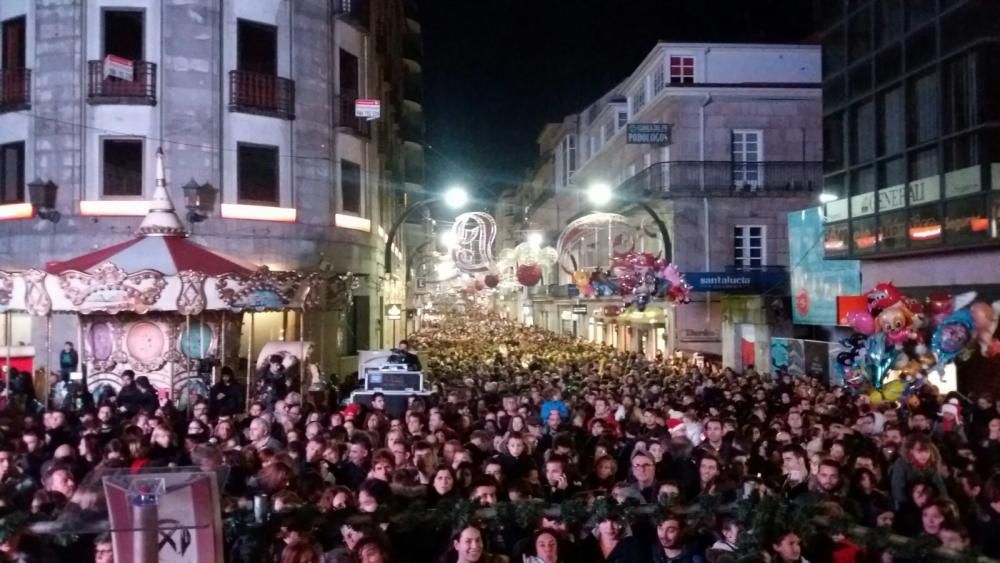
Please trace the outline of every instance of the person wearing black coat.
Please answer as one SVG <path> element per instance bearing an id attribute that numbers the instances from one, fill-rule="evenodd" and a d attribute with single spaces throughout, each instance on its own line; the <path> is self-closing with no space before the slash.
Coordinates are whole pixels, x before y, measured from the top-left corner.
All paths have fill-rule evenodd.
<path id="1" fill-rule="evenodd" d="M 234 373 L 230 367 L 226 366 L 221 368 L 221 373 L 220 380 L 210 389 L 210 402 L 211 412 L 213 416 L 233 416 L 243 412 L 244 392 L 242 386 L 235 379 Z"/>

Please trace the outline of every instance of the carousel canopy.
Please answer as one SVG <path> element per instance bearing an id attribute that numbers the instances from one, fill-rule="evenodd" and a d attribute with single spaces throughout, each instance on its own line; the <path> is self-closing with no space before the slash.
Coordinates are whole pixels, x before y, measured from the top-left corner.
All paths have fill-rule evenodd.
<path id="1" fill-rule="evenodd" d="M 144 270 L 153 270 L 169 277 L 183 271 L 201 272 L 209 276 L 218 276 L 224 274 L 251 274 L 257 269 L 254 265 L 241 262 L 194 243 L 187 239 L 187 232 L 177 216 L 166 189 L 162 161 L 162 154 L 158 154 L 156 187 L 147 215 L 141 224 L 136 238 L 77 257 L 64 261 L 47 263 L 45 269 L 48 273 L 57 275 L 70 271 L 93 273 L 95 268 L 109 262 L 126 272 L 138 272 Z"/>

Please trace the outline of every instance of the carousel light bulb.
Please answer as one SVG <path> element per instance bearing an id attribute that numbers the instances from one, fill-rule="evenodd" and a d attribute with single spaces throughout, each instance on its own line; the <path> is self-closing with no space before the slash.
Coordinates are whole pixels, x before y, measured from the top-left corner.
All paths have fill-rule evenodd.
<path id="1" fill-rule="evenodd" d="M 543 233 L 535 231 L 528 234 L 527 237 L 527 241 L 532 247 L 536 248 L 540 248 L 544 240 Z"/>

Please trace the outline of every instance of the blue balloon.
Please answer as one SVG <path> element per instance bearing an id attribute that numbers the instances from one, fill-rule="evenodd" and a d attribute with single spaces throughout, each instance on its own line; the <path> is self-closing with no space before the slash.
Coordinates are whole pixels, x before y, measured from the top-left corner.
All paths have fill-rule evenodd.
<path id="1" fill-rule="evenodd" d="M 938 365 L 943 366 L 954 361 L 955 357 L 963 351 L 973 338 L 974 330 L 974 324 L 971 313 L 967 308 L 953 313 L 942 321 L 934 332 L 931 342 L 931 350 L 935 355 Z"/>
<path id="2" fill-rule="evenodd" d="M 881 390 L 883 381 L 889 370 L 894 364 L 899 352 L 895 346 L 887 345 L 885 338 L 885 333 L 879 332 L 868 338 L 866 347 L 867 351 L 866 362 L 869 368 L 872 386 L 877 390 Z"/>

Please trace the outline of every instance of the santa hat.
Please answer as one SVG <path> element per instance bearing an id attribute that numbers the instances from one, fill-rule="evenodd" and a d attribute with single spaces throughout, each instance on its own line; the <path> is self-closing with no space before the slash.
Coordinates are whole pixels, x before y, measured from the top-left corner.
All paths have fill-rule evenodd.
<path id="1" fill-rule="evenodd" d="M 950 414 L 957 420 L 961 421 L 961 411 L 959 403 L 956 399 L 952 399 L 943 405 L 941 409 L 941 415 Z"/>
<path id="2" fill-rule="evenodd" d="M 683 423 L 683 413 L 672 408 L 668 413 L 667 427 L 671 429 L 675 428 Z"/>

